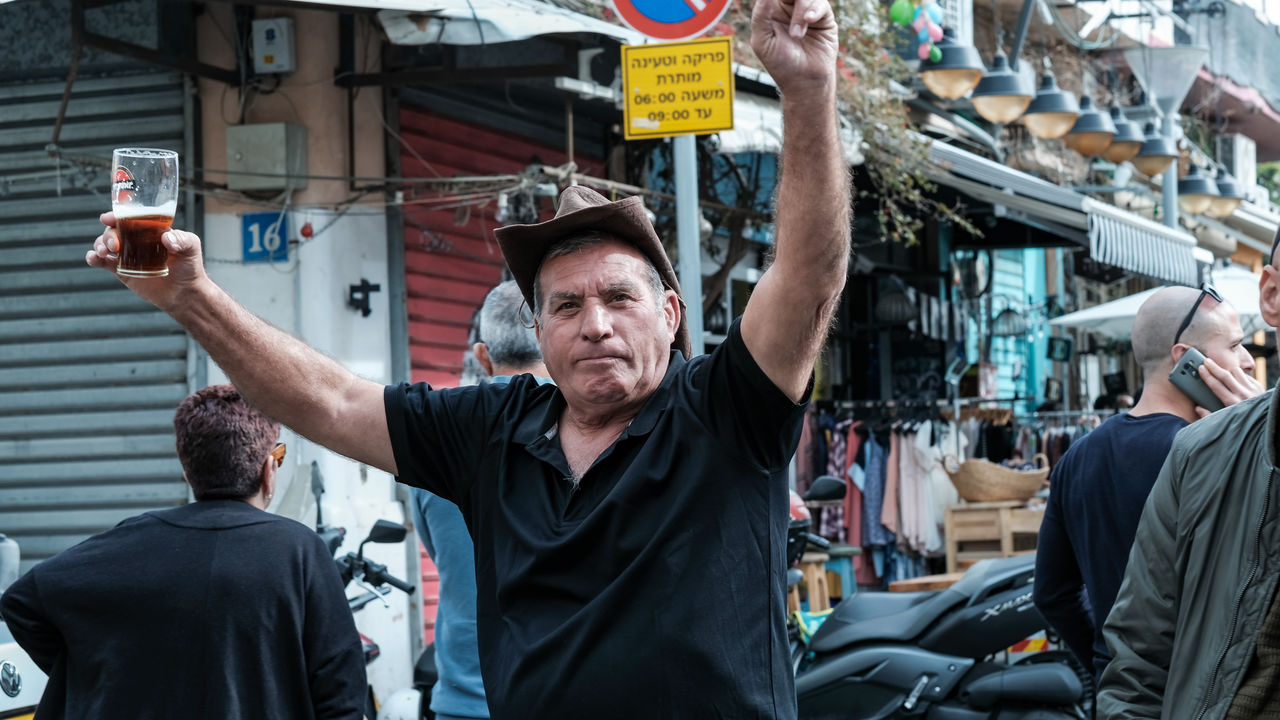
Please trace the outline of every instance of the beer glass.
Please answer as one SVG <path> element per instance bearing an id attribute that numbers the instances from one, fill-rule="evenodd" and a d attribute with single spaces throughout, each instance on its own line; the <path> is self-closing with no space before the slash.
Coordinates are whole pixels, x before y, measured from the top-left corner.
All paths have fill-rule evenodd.
<path id="1" fill-rule="evenodd" d="M 161 240 L 162 235 L 171 229 L 176 209 L 178 186 L 178 156 L 175 151 L 144 148 L 120 148 L 113 151 L 112 194 L 112 208 L 117 221 L 116 228 L 120 243 L 117 271 L 119 275 L 133 277 L 158 277 L 168 275 L 168 252 Z"/>

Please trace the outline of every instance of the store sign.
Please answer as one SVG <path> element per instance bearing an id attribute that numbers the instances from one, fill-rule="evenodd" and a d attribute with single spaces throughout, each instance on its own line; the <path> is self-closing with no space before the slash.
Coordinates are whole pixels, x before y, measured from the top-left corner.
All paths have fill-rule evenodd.
<path id="1" fill-rule="evenodd" d="M 716 132 L 733 129 L 733 105 L 734 87 L 731 40 L 728 36 L 693 41 L 622 47 L 623 84 L 625 100 L 625 139 L 630 140 Z"/>
<path id="2" fill-rule="evenodd" d="M 612 0 L 613 8 L 623 22 L 633 29 L 656 40 L 664 41 L 690 39 L 701 35 L 719 22 L 729 5 L 729 0 Z"/>

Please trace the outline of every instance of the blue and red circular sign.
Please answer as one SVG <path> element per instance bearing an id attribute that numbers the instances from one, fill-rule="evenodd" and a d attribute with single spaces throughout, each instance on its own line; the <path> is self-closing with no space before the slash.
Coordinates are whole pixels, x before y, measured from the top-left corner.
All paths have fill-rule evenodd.
<path id="1" fill-rule="evenodd" d="M 612 0 L 612 6 L 624 23 L 633 29 L 656 40 L 669 41 L 690 39 L 701 35 L 719 22 L 729 6 L 729 0 Z"/>

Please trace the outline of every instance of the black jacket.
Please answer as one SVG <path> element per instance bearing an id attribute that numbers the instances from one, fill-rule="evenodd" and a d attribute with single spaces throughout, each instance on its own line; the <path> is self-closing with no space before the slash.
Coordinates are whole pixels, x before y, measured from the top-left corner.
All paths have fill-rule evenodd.
<path id="1" fill-rule="evenodd" d="M 300 524 L 233 500 L 216 500 L 136 516 L 36 566 L 5 592 L 0 609 L 16 640 L 50 677 L 37 714 L 41 720 L 59 718 L 361 718 L 366 686 L 363 653 L 333 560 L 316 534 Z"/>

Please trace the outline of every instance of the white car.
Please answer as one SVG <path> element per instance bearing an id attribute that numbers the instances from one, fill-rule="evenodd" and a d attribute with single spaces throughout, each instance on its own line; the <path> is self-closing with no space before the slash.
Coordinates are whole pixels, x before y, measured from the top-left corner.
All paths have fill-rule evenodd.
<path id="1" fill-rule="evenodd" d="M 0 618 L 0 720 L 31 720 L 44 691 L 48 679 L 45 675 L 14 640 L 5 622 Z"/>

